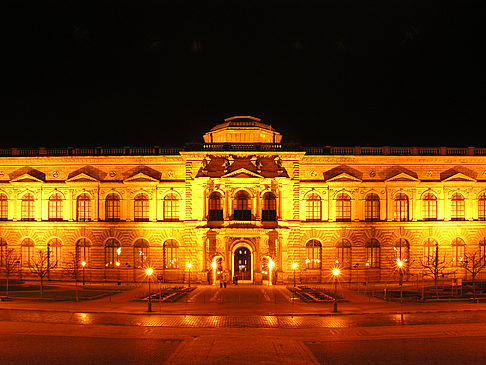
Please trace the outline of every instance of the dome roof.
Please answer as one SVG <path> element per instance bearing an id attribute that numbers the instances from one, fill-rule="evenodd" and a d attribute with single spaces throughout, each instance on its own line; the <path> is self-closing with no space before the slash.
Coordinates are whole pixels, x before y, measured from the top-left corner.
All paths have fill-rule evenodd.
<path id="1" fill-rule="evenodd" d="M 233 116 L 235 117 L 226 118 L 223 123 L 218 124 L 203 136 L 205 144 L 206 143 L 280 143 L 282 135 L 276 131 L 269 124 L 261 123 L 261 119 L 250 116 Z"/>

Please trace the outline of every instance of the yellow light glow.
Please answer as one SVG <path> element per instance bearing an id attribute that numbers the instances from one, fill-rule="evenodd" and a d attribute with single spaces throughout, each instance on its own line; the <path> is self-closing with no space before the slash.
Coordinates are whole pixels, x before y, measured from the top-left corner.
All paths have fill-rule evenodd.
<path id="1" fill-rule="evenodd" d="M 146 272 L 147 276 L 148 274 L 149 276 L 153 274 L 153 269 L 151 268 L 147 268 L 145 272 Z"/>
<path id="2" fill-rule="evenodd" d="M 211 264 L 212 268 L 215 269 L 216 269 L 216 264 L 217 266 L 216 261 L 213 261 Z"/>
<path id="3" fill-rule="evenodd" d="M 191 269 L 192 265 L 191 263 L 188 263 L 187 266 L 188 269 Z"/>
<path id="4" fill-rule="evenodd" d="M 292 266 L 293 269 L 296 269 L 297 265 L 296 263 L 293 263 Z"/>
<path id="5" fill-rule="evenodd" d="M 269 259 L 268 265 L 270 269 L 270 270 L 274 267 L 274 263 L 272 259 Z"/>
<path id="6" fill-rule="evenodd" d="M 338 268 L 334 268 L 332 271 L 332 272 L 334 276 L 338 276 L 340 273 L 340 269 Z"/>
<path id="7" fill-rule="evenodd" d="M 86 265 L 86 261 L 82 261 L 81 264 L 84 268 Z"/>
<path id="8" fill-rule="evenodd" d="M 397 266 L 400 268 L 402 268 L 404 264 L 405 263 L 401 260 L 397 260 Z"/>

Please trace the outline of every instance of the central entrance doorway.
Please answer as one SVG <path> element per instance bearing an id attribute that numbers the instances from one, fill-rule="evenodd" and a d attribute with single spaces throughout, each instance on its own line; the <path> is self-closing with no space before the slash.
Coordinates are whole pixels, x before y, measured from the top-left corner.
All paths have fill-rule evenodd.
<path id="1" fill-rule="evenodd" d="M 237 246 L 234 252 L 233 265 L 233 270 L 234 276 L 237 276 L 239 281 L 252 281 L 252 257 L 251 250 L 245 246 L 241 245 Z"/>

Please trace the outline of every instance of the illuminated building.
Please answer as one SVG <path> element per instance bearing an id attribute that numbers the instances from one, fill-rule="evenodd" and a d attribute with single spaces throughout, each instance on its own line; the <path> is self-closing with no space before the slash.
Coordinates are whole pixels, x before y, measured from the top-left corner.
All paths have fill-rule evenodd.
<path id="1" fill-rule="evenodd" d="M 191 281 L 205 283 L 238 275 L 240 280 L 261 284 L 272 271 L 276 282 L 292 283 L 295 262 L 298 282 L 326 282 L 332 280 L 331 270 L 338 265 L 342 280 L 365 281 L 387 280 L 396 274 L 396 261 L 402 261 L 406 279 L 423 271 L 420 263 L 430 261 L 438 244 L 441 257 L 445 257 L 457 277 L 464 274 L 462 266 L 465 253 L 486 254 L 486 148 L 404 147 L 304 147 L 282 143 L 282 135 L 268 125 L 253 117 L 233 117 L 216 126 L 203 136 L 204 142 L 198 145 L 191 144 L 179 149 L 158 147 L 132 148 L 0 149 L 0 247 L 3 261 L 8 248 L 13 248 L 18 256 L 23 278 L 31 276 L 28 268 L 36 250 L 48 250 L 50 260 L 59 263 L 50 273 L 50 279 L 71 279 L 66 268 L 85 261 L 86 280 L 108 280 L 123 281 L 144 280 L 144 268 L 149 266 L 167 282 L 187 280 L 187 264 L 191 263 Z"/>

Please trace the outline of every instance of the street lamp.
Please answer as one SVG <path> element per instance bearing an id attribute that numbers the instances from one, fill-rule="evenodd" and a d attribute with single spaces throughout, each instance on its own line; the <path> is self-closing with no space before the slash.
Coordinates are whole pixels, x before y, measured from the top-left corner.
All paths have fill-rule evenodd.
<path id="1" fill-rule="evenodd" d="M 85 271 L 86 261 L 82 261 L 81 263 L 83 272 L 83 285 L 85 285 Z"/>
<path id="2" fill-rule="evenodd" d="M 295 277 L 296 273 L 295 272 L 297 265 L 295 262 L 292 264 L 293 272 L 293 287 L 296 287 L 296 275 Z"/>
<path id="3" fill-rule="evenodd" d="M 274 263 L 272 259 L 270 257 L 269 259 L 268 265 L 269 269 L 269 280 L 270 284 L 268 285 L 272 285 L 272 270 L 274 266 Z"/>
<path id="4" fill-rule="evenodd" d="M 333 312 L 337 312 L 337 281 L 338 277 L 340 274 L 340 269 L 338 268 L 334 268 L 332 271 L 332 272 L 334 279 L 334 301 Z"/>
<path id="5" fill-rule="evenodd" d="M 400 303 L 404 302 L 403 301 L 403 273 L 404 261 L 403 261 L 399 259 L 397 261 L 397 265 L 399 273 L 399 277 L 400 295 Z"/>
<path id="6" fill-rule="evenodd" d="M 191 280 L 190 282 L 191 278 L 190 276 L 192 264 L 190 263 L 187 264 L 188 272 L 188 287 L 192 286 L 191 285 Z"/>
<path id="7" fill-rule="evenodd" d="M 152 311 L 151 300 L 151 276 L 153 273 L 153 269 L 151 268 L 147 268 L 145 271 L 148 277 L 148 288 L 149 292 L 148 301 L 148 312 L 150 312 Z"/>
<path id="8" fill-rule="evenodd" d="M 217 265 L 216 260 L 213 260 L 211 264 L 211 265 L 213 272 L 213 285 L 216 285 L 216 267 Z"/>

